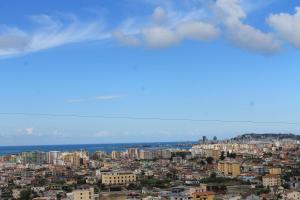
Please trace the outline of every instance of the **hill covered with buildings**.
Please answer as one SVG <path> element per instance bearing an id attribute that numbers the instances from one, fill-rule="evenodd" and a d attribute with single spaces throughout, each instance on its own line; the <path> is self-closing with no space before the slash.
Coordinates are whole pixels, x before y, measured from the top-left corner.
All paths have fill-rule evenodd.
<path id="1" fill-rule="evenodd" d="M 298 135 L 290 133 L 259 133 L 261 134 L 255 133 L 248 133 L 244 134 L 237 136 L 231 139 L 236 141 L 243 140 L 264 140 L 268 139 L 272 140 L 277 139 L 289 139 L 300 140 L 300 135 Z"/>

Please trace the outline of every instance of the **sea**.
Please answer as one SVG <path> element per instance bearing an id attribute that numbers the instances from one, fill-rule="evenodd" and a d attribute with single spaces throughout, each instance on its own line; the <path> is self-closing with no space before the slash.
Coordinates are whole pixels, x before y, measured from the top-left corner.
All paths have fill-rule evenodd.
<path id="1" fill-rule="evenodd" d="M 107 144 L 81 144 L 59 145 L 43 145 L 21 146 L 0 146 L 0 155 L 6 155 L 17 154 L 22 152 L 37 151 L 41 151 L 45 152 L 52 151 L 71 151 L 84 150 L 90 152 L 88 153 L 93 153 L 97 151 L 102 151 L 107 153 L 111 153 L 113 151 L 125 151 L 129 148 L 148 149 L 189 149 L 197 142 L 159 142 L 157 143 L 129 143 Z"/>

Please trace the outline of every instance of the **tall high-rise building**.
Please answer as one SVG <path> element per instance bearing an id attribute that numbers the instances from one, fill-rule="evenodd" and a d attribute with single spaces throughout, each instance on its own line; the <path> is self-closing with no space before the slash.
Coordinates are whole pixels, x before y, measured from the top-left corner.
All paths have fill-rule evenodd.
<path id="1" fill-rule="evenodd" d="M 112 159 L 120 159 L 121 157 L 121 152 L 117 151 L 112 151 L 111 155 L 112 157 Z"/>
<path id="2" fill-rule="evenodd" d="M 57 164 L 59 156 L 59 153 L 61 152 L 57 151 L 51 151 L 47 153 L 47 163 L 52 164 Z"/>
<path id="3" fill-rule="evenodd" d="M 166 149 L 161 149 L 163 150 L 157 150 L 156 152 L 156 156 L 154 157 L 158 158 L 165 159 L 170 159 L 172 156 L 172 154 L 170 150 Z"/>
<path id="4" fill-rule="evenodd" d="M 207 141 L 207 137 L 205 136 L 203 136 L 202 139 L 203 144 L 205 144 Z"/>
<path id="5" fill-rule="evenodd" d="M 45 152 L 37 151 L 33 151 L 31 152 L 23 152 L 22 155 L 22 160 L 24 164 L 33 164 L 40 165 L 46 163 L 47 161 L 46 157 L 47 157 Z"/>
<path id="6" fill-rule="evenodd" d="M 154 155 L 152 151 L 148 150 L 141 150 L 140 153 L 140 159 L 145 160 L 153 160 L 154 159 Z"/>
<path id="7" fill-rule="evenodd" d="M 138 159 L 139 157 L 139 150 L 136 148 L 130 148 L 128 149 L 127 150 L 127 154 L 128 158 L 133 159 Z"/>

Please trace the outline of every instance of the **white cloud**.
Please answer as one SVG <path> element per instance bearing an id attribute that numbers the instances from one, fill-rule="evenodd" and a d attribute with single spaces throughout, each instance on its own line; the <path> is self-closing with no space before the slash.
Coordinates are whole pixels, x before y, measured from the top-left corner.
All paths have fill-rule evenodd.
<path id="1" fill-rule="evenodd" d="M 179 43 L 183 40 L 187 39 L 198 40 L 203 40 L 203 41 L 212 39 L 216 38 L 219 34 L 219 30 L 213 26 L 213 25 L 198 21 L 187 21 L 181 23 L 177 25 L 175 29 L 168 28 L 161 26 L 154 26 L 149 28 L 145 28 L 142 33 L 143 33 L 143 38 L 147 46 L 153 48 L 163 48 L 171 46 Z"/>
<path id="2" fill-rule="evenodd" d="M 34 128 L 26 128 L 25 130 L 27 135 L 32 135 L 34 130 Z"/>
<path id="3" fill-rule="evenodd" d="M 22 31 L 15 27 L 11 27 L 3 26 L 1 27 L 0 28 L 0 56 L 6 56 L 17 53 L 18 52 L 23 51 L 25 47 L 28 43 L 29 42 L 29 38 L 26 33 Z"/>
<path id="4" fill-rule="evenodd" d="M 265 32 L 246 23 L 247 13 L 253 10 L 259 9 L 273 2 L 275 0 L 270 0 L 266 3 L 259 0 L 242 0 L 184 1 L 179 3 L 179 5 L 171 1 L 156 0 L 155 3 L 148 1 L 150 6 L 154 6 L 154 10 L 150 16 L 128 16 L 128 19 L 121 22 L 121 26 L 104 30 L 104 24 L 100 20 L 88 21 L 79 21 L 76 16 L 61 17 L 55 17 L 47 15 L 38 15 L 30 17 L 36 24 L 35 28 L 28 30 L 2 25 L 0 25 L 0 57 L 26 54 L 64 45 L 81 42 L 96 41 L 114 38 L 122 44 L 132 46 L 146 46 L 152 48 L 164 48 L 181 43 L 182 41 L 189 40 L 205 41 L 215 39 L 224 31 L 227 39 L 233 44 L 238 47 L 259 53 L 267 54 L 274 53 L 280 50 L 280 44 L 274 37 L 273 33 Z M 266 22 L 276 31 L 281 38 L 287 41 L 297 48 L 300 48 L 300 25 L 298 22 L 300 19 L 300 8 L 297 8 L 294 15 L 283 13 L 270 15 Z"/>
<path id="5" fill-rule="evenodd" d="M 177 27 L 177 31 L 180 37 L 183 38 L 187 38 L 197 40 L 209 40 L 215 38 L 219 35 L 219 31 L 217 28 L 210 24 L 199 21 L 189 21 L 181 23 Z"/>
<path id="6" fill-rule="evenodd" d="M 239 47 L 242 48 L 256 52 L 266 54 L 270 54 L 278 52 L 280 49 L 280 44 L 273 38 L 272 34 L 268 33 L 265 33 L 249 25 L 244 24 L 240 23 L 238 23 L 233 26 L 230 26 L 228 32 L 228 36 L 229 40 Z"/>
<path id="7" fill-rule="evenodd" d="M 167 14 L 165 10 L 161 7 L 156 7 L 152 15 L 152 19 L 153 18 L 155 22 L 159 23 L 165 21 L 167 18 Z"/>
<path id="8" fill-rule="evenodd" d="M 123 96 L 117 95 L 109 95 L 105 96 L 98 96 L 94 99 L 99 100 L 112 100 L 121 98 Z"/>
<path id="9" fill-rule="evenodd" d="M 180 39 L 181 39 L 178 34 L 174 31 L 164 27 L 160 26 L 152 26 L 154 27 L 146 28 L 142 31 L 143 37 L 144 40 L 147 46 L 153 48 L 163 48 L 168 47 L 177 43 L 179 43 Z"/>
<path id="10" fill-rule="evenodd" d="M 215 12 L 217 16 L 221 20 L 227 25 L 234 24 L 238 22 L 239 22 L 239 20 L 246 18 L 246 14 L 242 7 L 240 5 L 240 0 L 217 0 L 215 6 Z"/>
<path id="11" fill-rule="evenodd" d="M 159 6 L 154 9 L 152 15 L 152 21 L 148 22 L 138 23 L 135 22 L 138 21 L 131 18 L 125 21 L 118 32 L 114 33 L 115 38 L 122 43 L 128 45 L 139 45 L 146 46 L 152 48 L 166 48 L 178 44 L 184 40 L 188 39 L 195 40 L 209 40 L 215 38 L 219 35 L 219 30 L 214 25 L 201 21 L 200 19 L 203 15 L 202 10 L 198 9 L 194 9 L 190 12 L 177 12 L 169 7 L 173 7 L 168 5 L 168 10 Z"/>
<path id="12" fill-rule="evenodd" d="M 280 50 L 280 45 L 277 40 L 274 39 L 272 34 L 262 32 L 262 31 L 251 26 L 243 23 L 242 20 L 246 18 L 247 16 L 240 4 L 240 0 L 217 0 L 215 7 L 215 12 L 219 19 L 226 28 L 227 36 L 232 43 L 241 48 L 256 52 L 265 54 L 269 54 L 274 53 Z"/>
<path id="13" fill-rule="evenodd" d="M 67 22 L 63 22 L 47 15 L 41 15 L 37 16 L 33 16 L 32 19 L 39 25 L 34 30 L 28 31 L 22 30 L 18 28 L 14 27 L 0 26 L 0 56 L 12 56 L 16 55 L 29 53 L 38 51 L 63 45 L 73 43 L 95 40 L 100 40 L 109 38 L 111 34 L 104 33 L 102 30 L 102 24 L 96 21 L 94 22 L 82 22 L 74 18 L 71 19 Z"/>
<path id="14" fill-rule="evenodd" d="M 277 53 L 281 47 L 279 42 L 275 38 L 273 33 L 265 32 L 246 23 L 243 21 L 248 17 L 245 9 L 250 10 L 255 10 L 271 3 L 271 0 L 267 3 L 262 3 L 256 0 L 254 5 L 251 4 L 250 0 L 217 0 L 214 2 L 210 0 L 210 6 L 204 7 L 205 3 L 201 3 L 202 8 L 197 7 L 195 2 L 189 2 L 189 10 L 184 9 L 180 10 L 176 9 L 174 5 L 168 3 L 165 9 L 159 6 L 155 8 L 152 14 L 153 24 L 145 23 L 146 25 L 140 28 L 140 31 L 136 31 L 132 34 L 128 34 L 127 37 L 120 37 L 122 42 L 129 44 L 132 42 L 125 42 L 129 40 L 128 35 L 131 35 L 143 45 L 152 48 L 164 48 L 178 44 L 186 39 L 204 41 L 210 40 L 218 37 L 222 31 L 226 32 L 225 36 L 229 41 L 237 47 L 258 53 L 267 54 Z M 217 17 L 217 24 L 212 18 Z M 206 11 L 202 11 L 205 7 Z M 211 14 L 207 13 L 213 11 Z M 212 21 L 209 23 L 206 21 Z"/>
<path id="15" fill-rule="evenodd" d="M 113 35 L 117 40 L 123 44 L 131 46 L 136 46 L 140 44 L 140 40 L 131 35 L 126 35 L 122 32 L 121 31 L 117 31 L 113 33 Z"/>
<path id="16" fill-rule="evenodd" d="M 296 11 L 294 15 L 293 15 L 286 13 L 275 14 L 271 14 L 267 20 L 268 24 L 277 32 L 280 37 L 288 42 L 292 45 L 297 48 L 300 48 L 300 7 L 296 7 Z"/>

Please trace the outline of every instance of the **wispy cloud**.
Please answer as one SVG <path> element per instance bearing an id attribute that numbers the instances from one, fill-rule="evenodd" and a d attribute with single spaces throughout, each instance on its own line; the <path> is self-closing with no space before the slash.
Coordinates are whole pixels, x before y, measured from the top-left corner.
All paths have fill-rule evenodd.
<path id="1" fill-rule="evenodd" d="M 213 40 L 219 37 L 223 37 L 236 47 L 248 50 L 256 53 L 271 54 L 280 51 L 281 47 L 281 43 L 287 42 L 296 48 L 300 48 L 299 29 L 299 17 L 300 9 L 296 8 L 296 14 L 283 13 L 270 15 L 267 19 L 267 23 L 270 27 L 269 31 L 262 30 L 245 22 L 248 16 L 248 13 L 269 5 L 275 0 L 268 0 L 264 1 L 256 0 L 193 0 L 181 1 L 177 0 L 173 1 L 157 0 L 142 0 L 144 6 L 148 6 L 154 10 L 146 16 L 143 11 L 139 14 L 125 16 L 126 19 L 114 25 L 98 16 L 93 20 L 80 20 L 76 15 L 57 16 L 53 16 L 42 14 L 29 17 L 36 26 L 27 29 L 6 25 L 0 25 L 0 57 L 8 57 L 26 54 L 44 50 L 68 44 L 115 39 L 121 44 L 135 47 L 139 46 L 151 48 L 165 48 L 182 43 L 184 41 L 189 40 L 201 42 Z M 114 95 L 113 98 L 100 98 L 97 100 L 107 100 L 116 98 Z"/>
<path id="2" fill-rule="evenodd" d="M 99 101 L 106 101 L 119 99 L 123 97 L 124 96 L 118 95 L 104 95 L 100 96 L 97 96 L 93 98 L 87 98 L 73 99 L 69 99 L 65 102 L 70 103 L 80 103 L 84 102 Z"/>
<path id="3" fill-rule="evenodd" d="M 119 31 L 115 31 L 113 34 L 113 35 L 117 40 L 123 44 L 131 46 L 135 46 L 140 45 L 140 40 L 134 37 L 135 36 L 125 35 L 123 32 Z"/>
<path id="4" fill-rule="evenodd" d="M 247 17 L 247 14 L 242 5 L 247 5 L 249 10 L 249 0 L 216 0 L 215 2 L 211 1 L 208 1 L 210 5 L 206 7 L 203 2 L 200 6 L 196 2 L 190 1 L 188 5 L 188 9 L 179 10 L 174 6 L 167 4 L 166 8 L 158 7 L 155 8 L 152 14 L 152 23 L 148 24 L 143 27 L 140 27 L 140 31 L 133 33 L 125 29 L 124 33 L 128 32 L 129 34 L 123 34 L 121 39 L 117 38 L 122 43 L 129 45 L 129 38 L 133 38 L 138 41 L 138 44 L 141 44 L 151 48 L 164 48 L 178 44 L 184 40 L 205 41 L 212 40 L 220 36 L 223 31 L 227 39 L 234 45 L 238 47 L 252 51 L 257 53 L 270 54 L 280 51 L 280 43 L 274 38 L 272 33 L 266 33 L 258 29 L 243 22 Z M 256 7 L 262 6 L 262 4 L 256 3 Z"/>
<path id="5" fill-rule="evenodd" d="M 166 48 L 186 40 L 204 41 L 211 40 L 224 35 L 226 40 L 236 47 L 244 49 L 260 54 L 273 54 L 280 51 L 284 42 L 289 43 L 296 48 L 300 48 L 299 25 L 300 8 L 296 8 L 296 13 L 293 15 L 288 13 L 272 14 L 267 19 L 268 25 L 276 31 L 264 31 L 245 22 L 248 16 L 248 12 L 253 12 L 263 8 L 272 4 L 274 0 L 261 1 L 257 0 L 226 0 L 204 1 L 174 1 L 174 4 L 170 1 L 163 1 L 158 0 L 154 1 L 147 1 L 149 4 L 158 6 L 153 11 L 150 22 L 142 24 L 132 23 L 119 32 L 123 33 L 121 38 L 117 38 L 122 44 L 130 45 L 129 38 L 134 38 L 135 44 L 143 45 L 152 48 Z M 134 18 L 131 18 L 130 22 L 135 22 Z M 133 32 L 127 29 L 135 30 Z M 181 6 L 176 6 L 177 3 Z"/>
<path id="6" fill-rule="evenodd" d="M 23 30 L 16 27 L 0 26 L 0 56 L 13 56 L 23 54 L 31 53 L 67 44 L 90 41 L 107 39 L 110 38 L 110 34 L 103 31 L 103 23 L 96 21 L 83 22 L 79 20 L 75 17 L 69 17 L 63 20 L 59 18 L 46 15 L 37 15 L 30 18 L 36 24 L 36 28 L 32 30 Z"/>
<path id="7" fill-rule="evenodd" d="M 117 95 L 108 95 L 104 96 L 98 96 L 94 99 L 99 100 L 110 100 L 119 99 L 123 96 Z"/>

